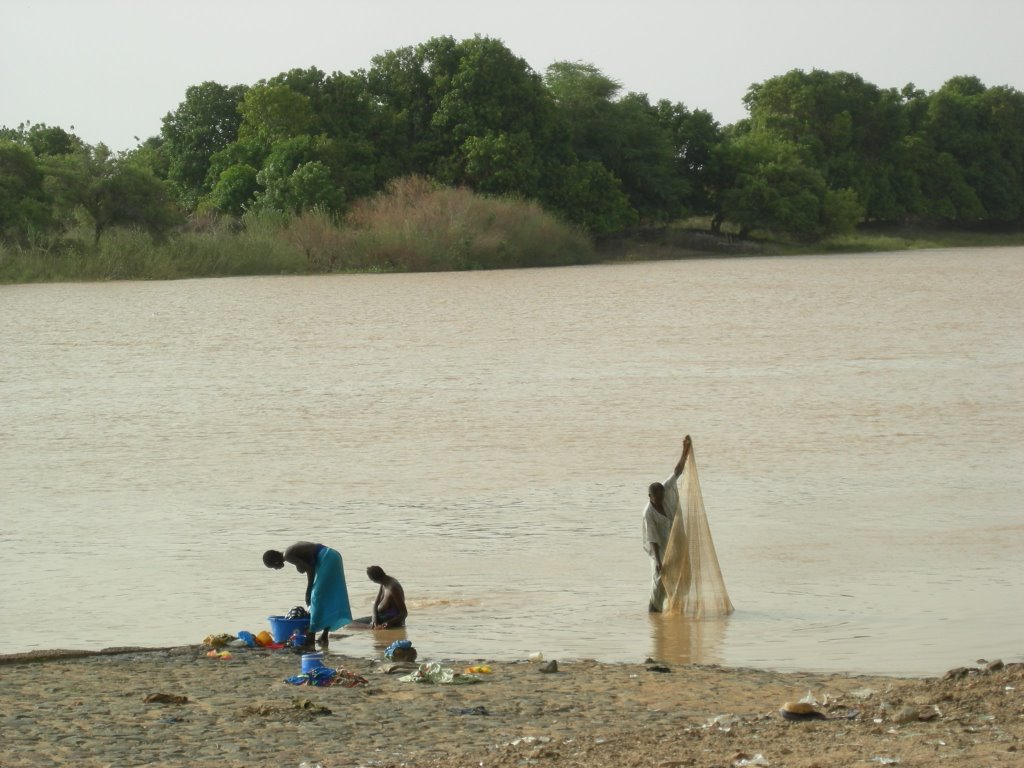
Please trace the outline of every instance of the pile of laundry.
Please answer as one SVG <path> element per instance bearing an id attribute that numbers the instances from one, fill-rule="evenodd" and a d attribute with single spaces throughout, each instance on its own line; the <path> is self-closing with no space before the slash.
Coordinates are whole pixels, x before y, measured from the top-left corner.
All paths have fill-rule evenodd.
<path id="1" fill-rule="evenodd" d="M 265 630 L 255 635 L 250 632 L 242 630 L 235 635 L 221 633 L 207 636 L 203 641 L 203 645 L 215 649 L 227 647 L 240 648 L 244 647 L 278 649 L 286 647 L 286 643 L 275 643 L 270 633 Z"/>
<path id="2" fill-rule="evenodd" d="M 319 687 L 323 687 L 339 685 L 343 687 L 350 688 L 368 684 L 367 680 L 359 675 L 344 669 L 337 669 L 321 666 L 302 674 L 286 678 L 285 681 L 294 685 L 307 685 Z"/>

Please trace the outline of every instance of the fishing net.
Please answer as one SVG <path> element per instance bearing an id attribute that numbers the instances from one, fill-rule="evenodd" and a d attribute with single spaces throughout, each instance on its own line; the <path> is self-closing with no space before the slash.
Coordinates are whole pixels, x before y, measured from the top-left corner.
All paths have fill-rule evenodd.
<path id="1" fill-rule="evenodd" d="M 734 609 L 725 586 L 707 519 L 698 477 L 694 452 L 691 448 L 683 473 L 671 530 L 662 561 L 661 584 L 663 594 L 662 613 L 697 618 L 723 616 L 731 613 Z"/>

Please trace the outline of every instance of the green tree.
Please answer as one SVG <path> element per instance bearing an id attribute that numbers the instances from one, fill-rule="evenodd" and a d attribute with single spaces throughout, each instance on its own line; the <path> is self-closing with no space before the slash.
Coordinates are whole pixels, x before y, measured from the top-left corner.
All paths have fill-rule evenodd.
<path id="1" fill-rule="evenodd" d="M 685 180 L 687 191 L 683 207 L 694 213 L 703 214 L 712 213 L 713 161 L 715 150 L 723 141 L 722 129 L 711 113 L 704 110 L 691 111 L 682 104 L 661 100 L 656 107 L 658 120 L 669 135 L 673 150 L 676 173 Z"/>
<path id="2" fill-rule="evenodd" d="M 584 161 L 565 166 L 555 175 L 544 192 L 542 200 L 550 210 L 558 212 L 567 221 L 580 225 L 595 235 L 606 235 L 622 231 L 636 225 L 638 220 L 637 213 L 622 190 L 620 180 L 600 163 L 595 161 Z"/>
<path id="3" fill-rule="evenodd" d="M 72 154 L 83 149 L 84 144 L 79 137 L 59 127 L 42 124 L 33 124 L 25 134 L 25 142 L 37 157 Z"/>
<path id="4" fill-rule="evenodd" d="M 140 226 L 156 237 L 163 237 L 171 227 L 180 221 L 180 214 L 172 201 L 166 185 L 147 168 L 132 162 L 130 156 L 117 156 L 102 143 L 73 154 L 50 157 L 44 164 L 46 187 L 51 190 L 58 212 L 66 222 L 76 209 L 85 210 L 93 223 L 94 239 L 98 242 L 103 232 L 113 226 Z"/>
<path id="5" fill-rule="evenodd" d="M 330 156 L 330 140 L 325 138 L 315 139 L 307 135 L 279 140 L 272 148 L 256 178 L 262 191 L 256 195 L 253 207 L 257 209 L 272 210 L 287 213 L 296 213 L 313 208 L 321 208 L 331 211 L 338 211 L 344 205 L 345 197 L 343 188 L 338 184 L 324 158 Z"/>
<path id="6" fill-rule="evenodd" d="M 258 180 L 258 172 L 253 166 L 243 163 L 238 163 L 227 168 L 221 173 L 216 184 L 203 201 L 217 211 L 235 216 L 241 216 L 251 205 L 260 187 Z"/>
<path id="7" fill-rule="evenodd" d="M 903 207 L 893 192 L 895 185 L 891 177 L 899 162 L 898 151 L 909 128 L 901 94 L 894 90 L 884 91 L 853 73 L 815 70 L 808 73 L 798 69 L 750 87 L 744 98 L 755 130 L 770 131 L 804 148 L 806 161 L 818 170 L 832 189 L 854 188 L 868 219 L 892 219 L 901 215 Z"/>
<path id="8" fill-rule="evenodd" d="M 513 134 L 485 131 L 483 135 L 467 137 L 462 147 L 464 158 L 462 179 L 479 192 L 494 194 L 513 194 L 526 190 L 537 191 L 540 186 L 540 167 L 536 160 L 533 144 L 527 134 L 521 132 Z"/>
<path id="9" fill-rule="evenodd" d="M 457 68 L 459 59 L 456 41 L 450 37 L 438 37 L 416 47 L 404 47 L 373 58 L 371 67 L 366 74 L 366 85 L 369 98 L 381 108 L 378 147 L 383 162 L 389 162 L 385 175 L 390 177 L 431 174 L 438 157 L 444 153 L 442 136 L 433 124 L 433 115 Z"/>
<path id="10" fill-rule="evenodd" d="M 809 241 L 831 234 L 849 231 L 862 211 L 852 191 L 830 191 L 823 175 L 805 159 L 804 151 L 799 145 L 765 131 L 751 131 L 730 141 L 725 147 L 728 165 L 735 170 L 734 183 L 722 193 L 720 213 L 723 219 L 736 223 L 740 228 L 740 237 L 746 237 L 754 229 L 767 230 Z"/>
<path id="11" fill-rule="evenodd" d="M 43 175 L 32 152 L 24 146 L 11 140 L 0 139 L 0 238 L 24 242 L 31 233 L 44 230 L 50 226 L 50 203 L 43 186 Z"/>
<path id="12" fill-rule="evenodd" d="M 970 187 L 982 208 L 980 219 L 992 222 L 1014 222 L 1024 217 L 1024 94 L 1009 87 L 987 89 L 977 77 L 958 77 L 950 80 L 930 97 L 923 131 L 932 148 L 941 155 L 948 155 L 960 170 L 964 182 Z M 967 203 L 963 223 L 971 223 L 973 205 Z M 948 177 L 950 169 L 942 167 L 934 170 Z"/>
<path id="13" fill-rule="evenodd" d="M 251 141 L 268 148 L 279 141 L 310 134 L 316 130 L 316 119 L 309 97 L 295 91 L 283 84 L 274 85 L 261 83 L 254 86 L 247 91 L 239 107 L 243 119 L 239 129 L 239 139 Z"/>
<path id="14" fill-rule="evenodd" d="M 476 189 L 491 187 L 508 188 L 510 179 L 516 179 L 514 192 L 534 198 L 540 193 L 539 181 L 550 166 L 569 157 L 562 150 L 567 148 L 553 102 L 542 80 L 522 58 L 516 56 L 500 41 L 476 35 L 456 45 L 457 67 L 439 82 L 437 108 L 430 123 L 441 139 L 441 159 L 434 169 L 434 175 L 445 184 L 467 184 Z M 470 172 L 469 161 L 473 154 L 488 156 L 489 162 L 475 164 L 475 172 Z M 511 164 L 504 169 L 499 165 L 502 159 Z"/>
<path id="15" fill-rule="evenodd" d="M 236 140 L 242 120 L 238 108 L 248 88 L 242 85 L 226 86 L 210 81 L 187 88 L 185 98 L 174 112 L 168 113 L 163 119 L 161 135 L 163 142 L 162 148 L 167 164 L 167 176 L 180 203 L 187 209 L 193 210 L 199 199 L 211 189 L 212 185 L 209 175 L 211 158 Z"/>
<path id="16" fill-rule="evenodd" d="M 617 99 L 621 86 L 591 64 L 562 62 L 551 65 L 546 71 L 545 82 L 568 129 L 572 149 L 581 161 L 600 163 L 621 181 L 621 188 L 642 220 L 661 222 L 677 217 L 682 213 L 689 184 L 678 163 L 671 128 L 662 120 L 658 108 L 652 107 L 644 95 L 631 93 Z"/>

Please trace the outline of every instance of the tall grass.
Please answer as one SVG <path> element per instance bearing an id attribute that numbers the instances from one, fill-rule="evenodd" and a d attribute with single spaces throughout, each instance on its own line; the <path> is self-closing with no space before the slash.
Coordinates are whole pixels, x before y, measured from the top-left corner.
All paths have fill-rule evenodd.
<path id="1" fill-rule="evenodd" d="M 146 232 L 128 228 L 112 229 L 104 233 L 97 244 L 88 230 L 74 230 L 58 238 L 37 239 L 26 245 L 0 245 L 0 282 L 94 281 L 146 279 L 176 279 L 192 277 L 304 273 L 307 267 L 301 251 L 280 237 L 278 228 L 257 225 L 235 232 L 227 222 L 216 222 L 199 230 L 178 234 L 162 242 L 155 242 Z"/>
<path id="2" fill-rule="evenodd" d="M 273 213 L 248 213 L 239 221 L 208 216 L 195 217 L 187 228 L 158 243 L 147 234 L 135 229 L 110 229 L 96 242 L 86 224 L 61 236 L 40 237 L 25 245 L 0 245 L 0 282 L 91 281 L 350 271 L 420 271 L 530 267 L 585 263 L 595 259 L 592 243 L 582 232 L 561 222 L 533 203 L 510 199 L 484 197 L 467 190 L 439 187 L 421 177 L 395 180 L 384 194 L 357 203 L 341 222 L 328 212 L 313 210 L 294 217 Z"/>
<path id="3" fill-rule="evenodd" d="M 383 194 L 356 203 L 345 219 L 336 247 L 335 268 L 345 270 L 423 271 L 516 268 L 576 264 L 595 260 L 594 251 L 589 238 L 578 230 L 562 222 L 532 202 L 505 198 L 484 197 L 465 189 L 442 188 L 421 177 L 407 177 L 392 182 Z"/>
<path id="4" fill-rule="evenodd" d="M 528 201 L 481 196 L 465 189 L 443 188 L 420 176 L 394 180 L 383 194 L 356 202 L 343 220 L 325 211 L 313 210 L 294 217 L 278 213 L 248 213 L 240 220 L 205 215 L 193 218 L 187 226 L 159 243 L 139 229 L 114 229 L 104 232 L 97 243 L 90 222 L 82 221 L 65 234 L 36 234 L 23 244 L 0 243 L 0 283 L 150 279 L 362 271 L 426 271 L 536 267 L 589 263 L 599 259 L 628 260 L 707 256 L 772 255 L 910 250 L 919 248 L 1021 245 L 1024 233 L 970 232 L 938 228 L 910 227 L 871 228 L 812 244 L 793 242 L 769 233 L 755 233 L 756 239 L 740 241 L 733 235 L 714 236 L 707 233 L 708 220 L 693 219 L 655 230 L 635 232 L 602 242 L 600 256 L 587 236 Z"/>

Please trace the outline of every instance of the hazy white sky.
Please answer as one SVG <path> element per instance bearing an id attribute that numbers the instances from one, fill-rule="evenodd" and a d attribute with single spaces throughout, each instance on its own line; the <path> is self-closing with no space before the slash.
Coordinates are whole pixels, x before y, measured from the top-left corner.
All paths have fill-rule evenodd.
<path id="1" fill-rule="evenodd" d="M 87 142 L 124 150 L 159 132 L 162 117 L 180 103 L 187 87 L 210 79 L 226 85 L 251 84 L 289 69 L 315 66 L 328 73 L 368 68 L 374 55 L 446 34 L 460 39 L 479 34 L 499 39 L 540 74 L 553 62 L 563 60 L 589 62 L 630 90 L 709 111 L 724 125 L 746 116 L 741 100 L 749 85 L 797 68 L 851 71 L 881 87 L 901 87 L 909 81 L 930 92 L 955 75 L 977 75 L 987 86 L 1008 85 L 1024 91 L 1024 0 L 589 0 L 512 0 L 500 3 L 483 0 L 361 0 L 0 0 L 0 125 L 13 127 L 27 120 L 71 129 Z"/>

